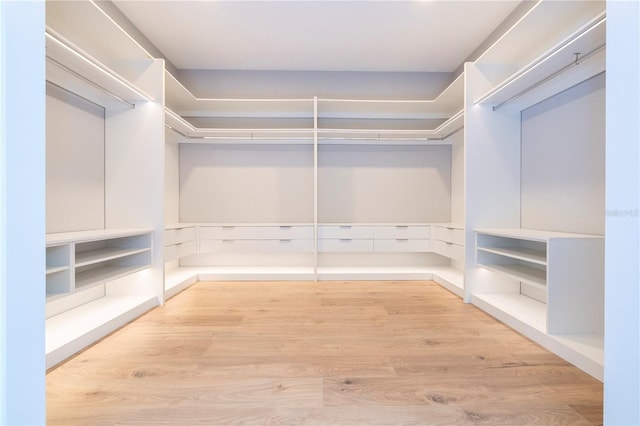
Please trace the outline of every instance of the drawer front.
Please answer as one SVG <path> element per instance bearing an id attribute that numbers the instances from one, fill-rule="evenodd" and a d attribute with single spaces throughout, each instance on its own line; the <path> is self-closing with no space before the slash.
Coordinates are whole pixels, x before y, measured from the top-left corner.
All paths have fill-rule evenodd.
<path id="1" fill-rule="evenodd" d="M 373 239 L 320 239 L 318 242 L 318 252 L 373 252 Z"/>
<path id="2" fill-rule="evenodd" d="M 375 239 L 429 239 L 429 226 L 426 225 L 422 226 L 411 226 L 392 225 L 388 226 L 376 226 L 374 229 L 374 235 Z"/>
<path id="3" fill-rule="evenodd" d="M 374 242 L 374 252 L 426 252 L 430 251 L 429 239 L 376 239 Z"/>
<path id="4" fill-rule="evenodd" d="M 197 248 L 196 243 L 195 241 L 190 241 L 179 244 L 175 247 L 177 247 L 178 257 L 183 257 L 198 253 L 197 252 Z"/>
<path id="5" fill-rule="evenodd" d="M 449 228 L 441 226 L 435 226 L 435 239 L 447 242 L 456 243 L 454 244 L 464 245 L 464 230 L 455 228 Z"/>
<path id="6" fill-rule="evenodd" d="M 457 244 L 444 242 L 437 239 L 434 243 L 434 251 L 436 253 L 454 260 L 463 261 L 464 257 L 464 246 Z"/>
<path id="7" fill-rule="evenodd" d="M 337 225 L 320 225 L 318 228 L 318 239 L 373 239 L 373 227 L 367 226 L 345 225 L 341 226 Z"/>
<path id="8" fill-rule="evenodd" d="M 176 238 L 175 243 L 182 243 L 190 241 L 195 241 L 196 239 L 196 229 L 193 227 L 190 227 L 186 228 L 176 229 Z"/>
<path id="9" fill-rule="evenodd" d="M 179 257 L 178 254 L 177 246 L 175 245 L 164 246 L 164 262 L 169 262 L 175 260 Z"/>
<path id="10" fill-rule="evenodd" d="M 257 241 L 257 250 L 260 252 L 283 253 L 292 253 L 296 252 L 300 253 L 309 252 L 313 252 L 313 241 L 310 239 L 301 240 L 289 239 L 270 239 L 268 240 L 261 240 Z"/>
<path id="11" fill-rule="evenodd" d="M 241 240 L 226 239 L 224 240 L 200 240 L 200 253 L 240 253 L 255 252 L 257 248 L 256 240 L 247 240 L 239 239 Z"/>
<path id="12" fill-rule="evenodd" d="M 223 240 L 256 239 L 257 227 L 249 226 L 204 226 L 200 228 L 200 240 Z"/>
<path id="13" fill-rule="evenodd" d="M 257 227 L 257 239 L 270 240 L 287 240 L 285 239 L 294 240 L 313 240 L 313 226 L 264 226 L 262 227 Z"/>

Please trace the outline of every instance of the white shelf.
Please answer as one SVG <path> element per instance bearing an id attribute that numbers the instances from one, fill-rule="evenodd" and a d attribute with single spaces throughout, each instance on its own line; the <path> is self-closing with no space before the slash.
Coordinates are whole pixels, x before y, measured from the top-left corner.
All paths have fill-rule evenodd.
<path id="1" fill-rule="evenodd" d="M 475 230 L 478 234 L 480 234 L 517 239 L 543 242 L 547 242 L 551 239 L 556 238 L 574 238 L 599 239 L 604 237 L 600 235 L 582 234 L 550 231 L 519 228 L 479 228 Z"/>
<path id="2" fill-rule="evenodd" d="M 558 45 L 572 35 L 575 30 L 599 15 L 605 10 L 605 1 L 589 1 L 585 2 L 569 1 L 551 1 L 545 0 L 539 2 L 533 7 L 476 60 L 475 64 L 487 69 L 497 65 L 496 70 L 492 75 L 494 84 L 498 83 L 517 71 L 525 67 L 535 59 L 541 57 L 553 47 Z"/>
<path id="3" fill-rule="evenodd" d="M 546 253 L 542 251 L 520 247 L 480 247 L 479 245 L 478 250 L 503 256 L 514 259 L 521 260 L 545 266 L 547 264 Z"/>
<path id="4" fill-rule="evenodd" d="M 472 303 L 519 332 L 601 381 L 604 381 L 604 335 L 588 334 L 553 335 L 547 334 L 546 306 L 542 303 L 523 295 L 511 293 L 502 293 L 492 294 L 475 294 L 472 298 Z"/>
<path id="5" fill-rule="evenodd" d="M 140 266 L 127 266 L 123 267 L 117 266 L 107 266 L 76 273 L 75 285 L 76 289 L 82 289 L 92 285 L 97 285 L 129 275 L 145 269 L 149 267 L 149 265 L 142 265 Z"/>
<path id="6" fill-rule="evenodd" d="M 60 272 L 67 271 L 71 268 L 68 266 L 54 266 L 50 267 L 47 267 L 46 270 L 46 275 L 49 275 L 54 274 Z"/>
<path id="7" fill-rule="evenodd" d="M 551 48 L 546 52 L 502 81 L 476 100 L 476 103 L 484 104 L 501 105 L 542 82 L 548 77 L 567 71 L 574 66 L 576 59 L 575 53 L 579 53 L 584 56 L 594 53 L 606 45 L 606 20 L 604 12 Z M 586 75 L 576 74 L 580 76 L 576 81 L 571 81 L 570 85 L 576 84 L 604 70 L 596 67 L 592 73 Z M 581 65 L 583 69 L 588 65 Z"/>
<path id="8" fill-rule="evenodd" d="M 67 40 L 68 44 L 75 46 L 78 50 L 91 53 L 92 58 L 128 81 L 133 82 L 137 80 L 145 64 L 149 64 L 154 60 L 152 55 L 148 52 L 132 37 L 99 7 L 98 2 L 88 1 L 73 1 L 71 2 L 52 2 L 46 6 L 46 14 L 47 32 L 58 34 L 58 36 Z"/>
<path id="9" fill-rule="evenodd" d="M 464 79 L 462 75 L 457 78 L 434 99 L 428 100 L 389 100 L 335 99 L 318 99 L 318 118 L 347 118 L 370 119 L 427 119 L 442 118 L 449 119 L 463 108 L 464 84 Z"/>
<path id="10" fill-rule="evenodd" d="M 53 246 L 72 243 L 79 243 L 91 241 L 102 240 L 124 237 L 135 236 L 153 233 L 152 229 L 145 228 L 135 229 L 102 229 L 83 231 L 49 234 L 46 235 L 46 242 L 47 246 Z"/>
<path id="11" fill-rule="evenodd" d="M 76 267 L 80 267 L 121 258 L 135 255 L 140 253 L 149 252 L 151 248 L 111 248 L 107 247 L 98 249 L 82 251 L 76 253 Z"/>
<path id="12" fill-rule="evenodd" d="M 106 296 L 82 305 L 68 311 L 52 317 L 46 320 L 46 367 L 50 368 L 92 343 L 139 316 L 156 305 L 155 297 L 139 296 Z"/>
<path id="13" fill-rule="evenodd" d="M 485 264 L 479 263 L 480 266 L 493 271 L 501 273 L 517 280 L 531 284 L 540 288 L 546 288 L 546 271 L 537 269 L 521 264 Z"/>
<path id="14" fill-rule="evenodd" d="M 149 101 L 153 99 L 122 76 L 70 43 L 52 30 L 47 28 L 46 39 L 47 71 L 47 81 L 81 96 L 107 108 L 122 107 L 122 103 L 134 104 L 141 101 Z"/>
<path id="15" fill-rule="evenodd" d="M 473 303 L 477 305 L 497 318 L 509 325 L 513 327 L 515 321 L 522 323 L 538 331 L 546 333 L 546 305 L 536 300 L 518 293 L 495 293 L 491 294 L 473 294 Z"/>
<path id="16" fill-rule="evenodd" d="M 313 118 L 314 110 L 314 102 L 312 98 L 298 99 L 231 99 L 197 98 L 170 73 L 166 70 L 165 75 L 166 105 L 177 114 L 184 117 L 238 117 L 261 118 Z"/>

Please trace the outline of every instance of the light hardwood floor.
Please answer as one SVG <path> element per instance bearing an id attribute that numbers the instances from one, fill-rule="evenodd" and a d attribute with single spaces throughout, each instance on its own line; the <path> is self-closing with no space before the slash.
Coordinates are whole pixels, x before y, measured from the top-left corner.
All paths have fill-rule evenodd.
<path id="1" fill-rule="evenodd" d="M 47 416 L 49 425 L 92 425 L 115 424 L 156 425 L 516 425 L 585 425 L 602 423 L 602 384 L 435 284 L 425 282 L 200 282 L 47 374 Z"/>

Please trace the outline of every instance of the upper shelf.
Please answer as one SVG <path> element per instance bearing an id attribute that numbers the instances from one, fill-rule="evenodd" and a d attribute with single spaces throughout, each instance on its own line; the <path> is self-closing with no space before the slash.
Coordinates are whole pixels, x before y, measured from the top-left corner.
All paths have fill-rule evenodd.
<path id="1" fill-rule="evenodd" d="M 148 65 L 154 61 L 154 57 L 138 43 L 121 27 L 112 19 L 93 1 L 49 1 L 46 6 L 46 16 L 47 32 L 73 46 L 78 50 L 84 52 L 90 52 L 91 56 L 97 62 L 141 88 L 143 92 L 154 93 L 154 87 L 143 87 L 144 82 L 137 82 L 140 75 Z"/>
<path id="2" fill-rule="evenodd" d="M 175 113 L 184 117 L 241 117 L 264 118 L 314 118 L 314 99 L 225 99 L 197 98 L 170 73 L 166 71 L 166 105 Z M 386 119 L 448 119 L 463 108 L 464 78 L 461 75 L 452 82 L 439 96 L 432 100 L 366 100 L 344 99 L 317 99 L 317 114 L 319 118 Z"/>
<path id="3" fill-rule="evenodd" d="M 463 108 L 464 90 L 464 78 L 461 74 L 433 100 L 365 100 L 343 99 L 318 99 L 318 118 L 391 119 L 448 119 Z"/>
<path id="4" fill-rule="evenodd" d="M 62 37 L 51 29 L 47 29 L 45 34 L 47 63 L 46 72 L 47 81 L 71 91 L 106 108 L 120 106 L 122 102 L 132 105 L 136 102 L 153 100 L 150 96 L 135 86 L 131 82 Z"/>
<path id="5" fill-rule="evenodd" d="M 602 13 L 576 30 L 540 56 L 505 79 L 477 99 L 474 103 L 494 105 L 494 109 L 518 98 L 523 97 L 516 105 L 519 111 L 540 101 L 553 94 L 558 93 L 605 70 L 606 65 L 604 49 L 606 45 L 606 16 Z M 536 94 L 528 95 L 532 90 L 539 89 Z"/>
<path id="6" fill-rule="evenodd" d="M 604 13 L 606 5 L 604 0 L 584 1 L 567 1 L 541 0 L 532 8 L 479 57 L 475 62 L 492 84 L 497 84 L 504 80 L 514 73 L 530 64 L 533 60 L 542 56 L 554 46 L 558 46 L 572 35 L 576 30 Z"/>
<path id="7" fill-rule="evenodd" d="M 312 118 L 314 114 L 314 104 L 313 99 L 227 99 L 197 98 L 170 73 L 166 70 L 165 74 L 166 106 L 180 116 L 207 117 L 239 117 L 262 118 Z"/>

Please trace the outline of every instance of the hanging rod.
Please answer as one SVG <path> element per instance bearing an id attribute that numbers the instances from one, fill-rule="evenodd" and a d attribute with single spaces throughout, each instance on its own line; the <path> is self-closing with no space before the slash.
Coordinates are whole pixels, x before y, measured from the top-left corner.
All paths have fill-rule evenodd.
<path id="1" fill-rule="evenodd" d="M 539 81 L 513 96 L 497 105 L 493 106 L 491 110 L 496 111 L 506 105 L 530 92 L 568 70 L 582 63 L 606 48 L 606 44 L 602 44 L 586 54 L 581 56 L 579 53 L 575 53 L 576 56 L 574 60 L 552 74 Z"/>
<path id="2" fill-rule="evenodd" d="M 478 104 L 482 103 L 493 95 L 498 91 L 511 84 L 518 79 L 550 58 L 575 41 L 579 39 L 602 23 L 606 21 L 606 15 L 603 13 L 591 21 L 561 43 L 525 67 L 504 81 L 480 98 L 475 100 L 473 104 Z"/>
<path id="3" fill-rule="evenodd" d="M 63 70 L 93 87 L 99 90 L 120 102 L 128 106 L 132 109 L 135 109 L 135 104 L 131 103 L 119 96 L 114 94 L 110 91 L 101 86 L 71 69 L 59 62 L 49 56 L 46 56 L 47 61 L 57 66 Z M 72 93 L 69 89 L 64 89 Z M 80 96 L 82 99 L 87 99 L 81 96 Z M 59 87 L 59 85 L 55 85 Z"/>

